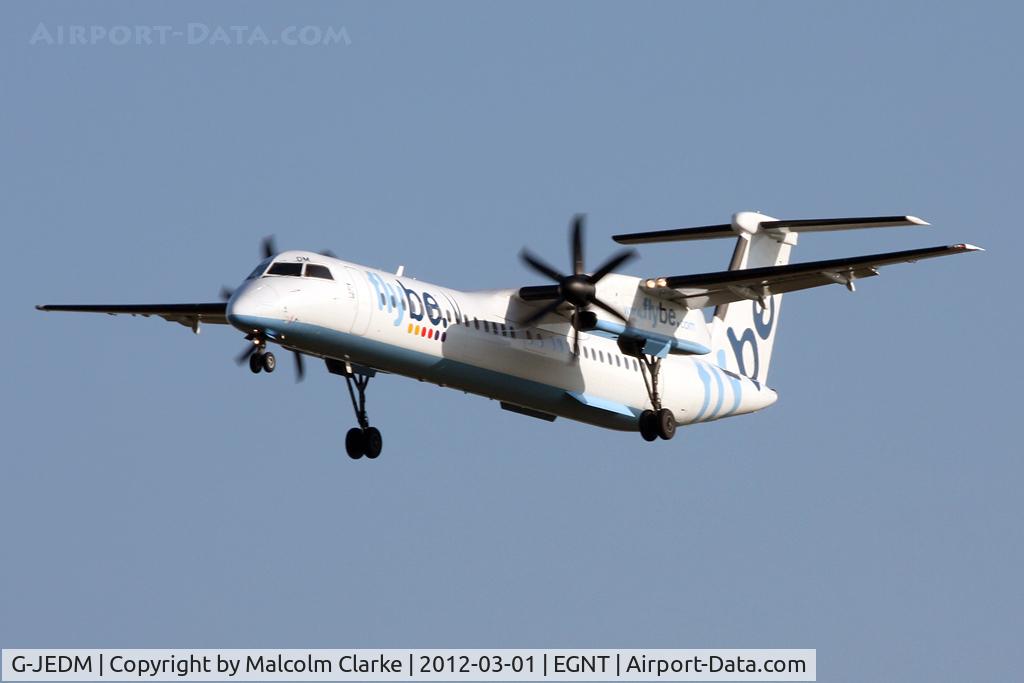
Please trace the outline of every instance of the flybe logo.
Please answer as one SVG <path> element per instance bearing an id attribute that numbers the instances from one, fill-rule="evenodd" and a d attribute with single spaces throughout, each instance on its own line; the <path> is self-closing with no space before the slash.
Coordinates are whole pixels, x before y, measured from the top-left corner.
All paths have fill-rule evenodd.
<path id="1" fill-rule="evenodd" d="M 650 297 L 645 296 L 639 309 L 633 308 L 629 317 L 641 320 L 646 320 L 651 322 L 652 326 L 656 327 L 660 324 L 667 325 L 675 327 L 677 323 L 677 313 L 675 309 L 670 307 L 666 307 L 660 302 L 655 306 Z"/>
<path id="2" fill-rule="evenodd" d="M 741 335 L 737 337 L 732 326 L 727 329 L 727 337 L 732 347 L 740 374 L 756 381 L 761 381 L 761 348 L 758 341 L 767 342 L 771 336 L 776 318 L 776 300 L 779 296 L 773 296 L 768 299 L 769 306 L 765 309 L 756 301 L 752 302 L 752 316 L 753 330 L 749 327 L 745 329 Z M 751 350 L 752 366 L 748 368 L 745 358 L 744 351 L 744 346 L 749 346 Z"/>
<path id="3" fill-rule="evenodd" d="M 679 328 L 686 329 L 692 329 L 693 325 L 682 320 L 677 309 L 671 306 L 666 306 L 660 301 L 656 304 L 650 297 L 644 296 L 640 307 L 634 307 L 628 310 L 626 317 L 632 320 L 644 320 L 650 322 L 652 328 L 656 328 L 660 325 L 668 326 L 674 330 Z"/>
<path id="4" fill-rule="evenodd" d="M 457 319 L 461 316 L 461 311 L 455 301 L 443 293 L 436 296 L 428 291 L 417 291 L 405 286 L 401 281 L 386 282 L 376 273 L 366 271 L 367 278 L 373 288 L 378 310 L 385 311 L 392 315 L 392 323 L 396 326 L 401 325 L 407 314 L 410 321 L 419 322 L 425 321 L 432 325 L 446 327 L 453 316 Z"/>

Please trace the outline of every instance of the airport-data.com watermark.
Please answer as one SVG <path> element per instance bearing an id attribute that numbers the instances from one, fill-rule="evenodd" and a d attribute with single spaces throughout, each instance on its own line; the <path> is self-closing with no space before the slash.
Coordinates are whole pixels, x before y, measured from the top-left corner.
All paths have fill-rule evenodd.
<path id="1" fill-rule="evenodd" d="M 300 47 L 349 46 L 351 41 L 345 26 L 293 25 L 280 28 L 268 28 L 258 25 L 227 25 L 192 22 L 181 25 L 112 25 L 90 24 L 48 24 L 40 22 L 29 36 L 29 45 L 53 47 L 124 46 L 164 46 L 169 45 L 243 47 Z"/>

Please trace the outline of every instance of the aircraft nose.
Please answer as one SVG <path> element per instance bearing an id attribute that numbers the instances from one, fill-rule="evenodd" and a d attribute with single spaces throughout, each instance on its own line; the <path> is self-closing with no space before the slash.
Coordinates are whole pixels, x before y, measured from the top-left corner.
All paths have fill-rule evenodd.
<path id="1" fill-rule="evenodd" d="M 278 317 L 280 306 L 280 296 L 270 283 L 262 282 L 254 286 L 245 288 L 237 292 L 228 302 L 226 314 L 229 323 L 235 327 L 246 332 L 265 327 L 269 320 Z"/>

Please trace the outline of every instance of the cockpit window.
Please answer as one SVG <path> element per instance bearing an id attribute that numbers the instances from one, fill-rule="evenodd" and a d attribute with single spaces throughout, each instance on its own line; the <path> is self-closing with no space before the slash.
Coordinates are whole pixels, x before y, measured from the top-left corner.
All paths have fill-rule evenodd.
<path id="1" fill-rule="evenodd" d="M 273 264 L 267 272 L 267 275 L 292 276 L 300 276 L 302 269 L 302 263 L 294 262 L 279 262 L 274 264 Z"/>
<path id="2" fill-rule="evenodd" d="M 264 271 L 272 259 L 268 258 L 260 262 L 250 274 L 246 279 L 247 280 L 255 279 L 256 278 L 263 274 Z"/>
<path id="3" fill-rule="evenodd" d="M 326 266 L 315 264 L 307 264 L 305 274 L 308 277 L 313 277 L 331 280 L 333 280 L 330 270 Z"/>

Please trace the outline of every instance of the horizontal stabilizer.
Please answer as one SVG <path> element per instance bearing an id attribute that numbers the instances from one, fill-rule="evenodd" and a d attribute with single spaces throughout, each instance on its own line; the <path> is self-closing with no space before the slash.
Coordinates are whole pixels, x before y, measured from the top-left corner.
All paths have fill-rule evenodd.
<path id="1" fill-rule="evenodd" d="M 613 236 L 614 241 L 624 244 L 636 244 L 730 238 L 755 228 L 747 226 L 748 221 L 756 226 L 759 231 L 782 234 L 786 233 L 819 232 L 856 229 L 909 226 L 927 226 L 928 223 L 914 216 L 888 216 L 816 219 L 778 220 L 765 216 L 763 221 L 756 221 L 762 215 L 749 212 L 738 214 L 734 224 L 725 224 L 621 234 Z"/>
<path id="2" fill-rule="evenodd" d="M 817 219 L 783 220 L 764 221 L 760 223 L 761 229 L 772 231 L 805 232 L 818 232 L 842 230 L 890 227 L 917 226 L 928 226 L 929 224 L 921 219 L 914 216 L 881 216 L 879 217 L 868 217 Z"/>
<path id="3" fill-rule="evenodd" d="M 922 259 L 982 250 L 978 247 L 967 244 L 951 245 L 812 262 L 647 279 L 642 284 L 646 291 L 659 297 L 678 302 L 692 309 L 745 300 L 762 301 L 770 296 L 830 284 L 841 284 L 852 290 L 855 280 L 878 275 L 877 267 L 900 263 L 910 263 Z"/>
<path id="4" fill-rule="evenodd" d="M 615 241 L 622 244 L 642 244 L 675 241 L 684 241 L 713 239 L 735 237 L 736 233 L 730 224 L 721 224 L 698 227 L 672 229 L 653 231 L 622 234 L 612 236 Z"/>

